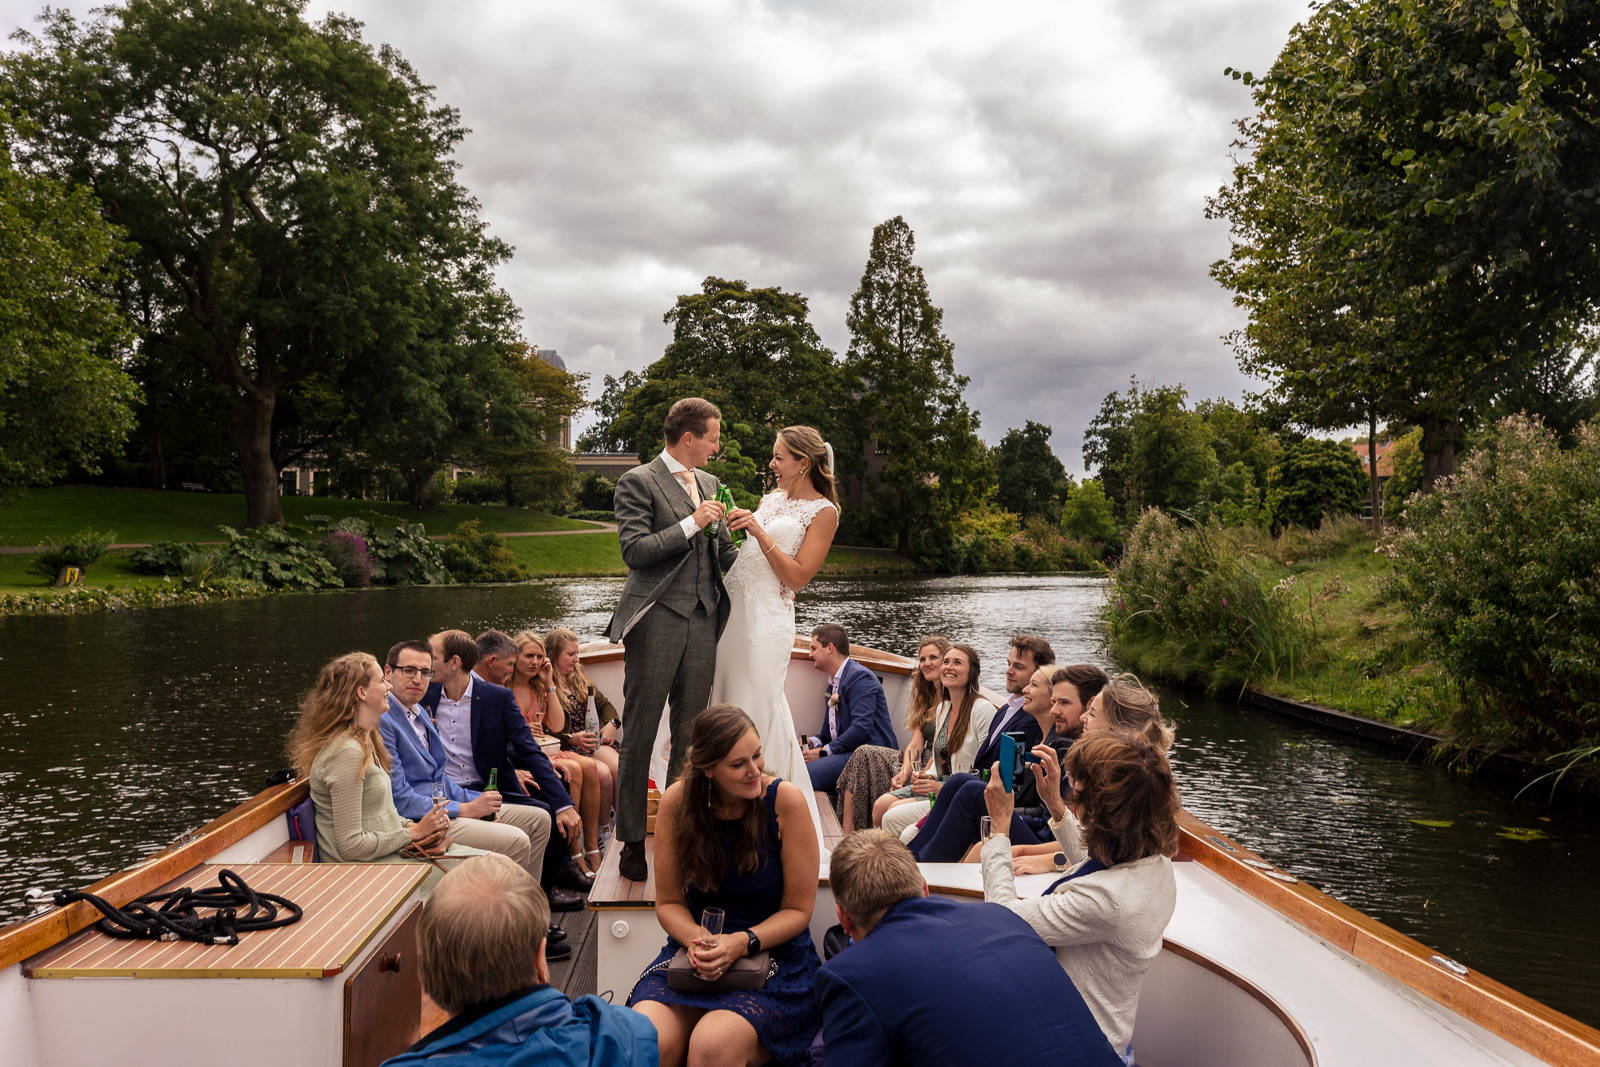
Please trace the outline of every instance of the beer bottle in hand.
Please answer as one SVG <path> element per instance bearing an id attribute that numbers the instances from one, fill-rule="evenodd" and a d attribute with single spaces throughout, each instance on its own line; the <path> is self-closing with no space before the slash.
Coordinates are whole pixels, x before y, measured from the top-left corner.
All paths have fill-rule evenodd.
<path id="1" fill-rule="evenodd" d="M 720 485 L 717 494 L 717 499 L 729 512 L 736 506 L 729 487 L 725 485 Z M 730 536 L 732 543 L 736 546 L 741 546 L 747 538 L 745 531 L 738 529 L 730 529 Z"/>
<path id="2" fill-rule="evenodd" d="M 492 767 L 486 785 L 485 792 L 497 792 L 497 768 Z M 496 813 L 492 812 L 482 817 L 484 821 L 495 821 L 496 817 Z"/>

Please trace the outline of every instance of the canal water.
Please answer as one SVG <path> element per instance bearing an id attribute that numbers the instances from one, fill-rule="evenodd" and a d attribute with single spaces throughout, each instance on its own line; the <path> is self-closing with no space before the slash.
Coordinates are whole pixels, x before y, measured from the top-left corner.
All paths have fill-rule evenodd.
<path id="1" fill-rule="evenodd" d="M 586 635 L 601 632 L 620 589 L 620 580 L 577 580 L 504 587 L 366 591 L 93 615 L 0 618 L 0 812 L 0 923 L 23 916 L 23 890 L 86 885 L 156 849 L 262 789 L 266 772 L 286 765 L 284 746 L 299 697 L 326 659 L 354 648 L 380 655 L 396 640 L 447 628 L 515 630 L 565 624 Z M 1200 817 L 1322 890 L 1438 950 L 1592 1025 L 1600 1025 L 1600 819 L 1591 808 L 1514 794 L 1510 786 L 1466 780 L 1430 763 L 1311 726 L 1171 690 L 1163 701 L 1179 728 L 1173 756 L 1186 806 Z M 1062 576 L 818 580 L 799 597 L 801 632 L 823 621 L 842 622 L 855 642 L 910 654 L 922 634 L 939 632 L 978 648 L 984 684 L 1000 689 L 1009 637 L 1020 630 L 1046 634 L 1063 662 L 1106 662 L 1094 621 L 1105 588 L 1100 581 Z"/>

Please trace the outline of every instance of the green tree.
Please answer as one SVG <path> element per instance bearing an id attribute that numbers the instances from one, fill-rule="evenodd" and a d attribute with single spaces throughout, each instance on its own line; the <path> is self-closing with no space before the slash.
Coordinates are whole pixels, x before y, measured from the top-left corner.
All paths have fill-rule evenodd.
<path id="1" fill-rule="evenodd" d="M 74 465 L 94 471 L 98 453 L 120 444 L 133 425 L 132 405 L 139 397 L 137 385 L 121 366 L 133 334 L 112 293 L 125 263 L 119 234 L 101 220 L 94 197 L 44 176 L 25 173 L 14 166 L 10 154 L 0 147 L 0 490 L 48 482 Z M 0 128 L 10 124 L 0 112 Z"/>
<path id="2" fill-rule="evenodd" d="M 1270 488 L 1274 525 L 1279 528 L 1291 524 L 1310 529 L 1319 528 L 1324 515 L 1358 514 L 1366 488 L 1366 476 L 1353 450 L 1340 442 L 1318 439 L 1306 439 L 1285 448 L 1280 462 L 1273 470 Z"/>
<path id="3" fill-rule="evenodd" d="M 575 450 L 581 453 L 617 454 L 627 452 L 627 443 L 611 433 L 612 426 L 621 413 L 628 395 L 642 385 L 644 378 L 637 372 L 628 370 L 619 377 L 604 375 L 602 394 L 592 405 L 598 420 L 580 435 L 575 443 Z"/>
<path id="4" fill-rule="evenodd" d="M 898 216 L 875 227 L 861 284 L 851 299 L 846 321 L 851 337 L 846 363 L 859 380 L 858 425 L 886 462 L 869 485 L 881 530 L 893 540 L 903 557 L 912 554 L 914 536 L 930 534 L 947 539 L 955 515 L 982 502 L 990 491 L 993 475 L 987 449 L 977 437 L 978 415 L 967 407 L 961 394 L 969 380 L 955 372 L 952 345 L 942 329 L 942 310 L 932 303 L 922 269 L 913 262 L 915 236 L 903 219 Z"/>
<path id="5" fill-rule="evenodd" d="M 248 526 L 282 521 L 277 489 L 280 401 L 315 383 L 323 397 L 343 397 L 342 413 L 310 394 L 297 399 L 303 435 L 328 439 L 364 421 L 375 390 L 409 388 L 413 397 L 482 361 L 485 348 L 514 338 L 515 308 L 494 283 L 493 269 L 509 255 L 508 247 L 486 235 L 475 202 L 456 180 L 451 154 L 465 133 L 454 109 L 433 106 L 431 91 L 393 49 L 363 44 L 356 21 L 334 14 L 314 26 L 303 19 L 304 0 L 130 0 L 81 25 L 66 11 L 47 11 L 40 37 L 26 36 L 0 69 L 0 93 L 40 125 L 17 145 L 31 165 L 96 192 L 108 218 L 126 231 L 139 249 L 126 300 L 149 309 L 147 341 L 174 358 L 195 360 L 229 398 L 228 427 L 245 487 Z M 415 428 L 420 438 L 444 424 L 426 417 Z"/>
<path id="6" fill-rule="evenodd" d="M 1423 488 L 1452 473 L 1463 420 L 1593 320 L 1600 273 L 1600 218 L 1593 206 L 1600 163 L 1600 71 L 1592 60 L 1600 9 L 1593 1 L 1513 3 L 1501 0 L 1424 4 L 1403 0 L 1328 0 L 1299 26 L 1265 78 L 1229 71 L 1253 86 L 1257 115 L 1241 123 L 1237 146 L 1245 157 L 1207 211 L 1233 226 L 1233 251 L 1212 270 L 1250 315 L 1249 326 L 1231 339 L 1245 369 L 1265 377 L 1308 418 L 1336 417 L 1318 408 L 1363 406 L 1360 420 L 1404 421 L 1422 428 Z"/>
<path id="7" fill-rule="evenodd" d="M 1219 470 L 1209 426 L 1203 417 L 1187 409 L 1187 392 L 1181 385 L 1147 388 L 1132 380 L 1124 394 L 1109 393 L 1085 434 L 1083 454 L 1086 465 L 1098 468 L 1099 479 L 1124 525 L 1148 507 L 1191 509 Z"/>
<path id="8" fill-rule="evenodd" d="M 1017 513 L 1025 520 L 1036 515 L 1047 516 L 1053 524 L 1059 520 L 1062 503 L 1073 483 L 1063 464 L 1050 447 L 1051 427 L 1028 420 L 1023 428 L 1009 429 L 995 450 L 996 500 L 1005 510 Z"/>
<path id="9" fill-rule="evenodd" d="M 621 395 L 621 408 L 605 432 L 605 439 L 619 441 L 644 458 L 660 448 L 664 416 L 673 403 L 686 396 L 701 396 L 721 408 L 723 440 L 739 444 L 741 461 L 727 468 L 732 486 L 759 498 L 766 463 L 778 430 L 787 425 L 811 425 L 834 444 L 839 473 L 847 476 L 860 467 L 860 437 L 851 420 L 852 380 L 811 326 L 806 297 L 777 288 L 752 288 L 744 281 L 707 277 L 698 293 L 680 296 L 663 320 L 673 328 L 673 337 L 660 358 L 645 369 L 642 383 Z"/>
<path id="10" fill-rule="evenodd" d="M 1120 540 L 1112 504 L 1098 479 L 1086 478 L 1070 490 L 1063 504 L 1061 528 L 1065 535 L 1089 543 L 1116 544 Z"/>

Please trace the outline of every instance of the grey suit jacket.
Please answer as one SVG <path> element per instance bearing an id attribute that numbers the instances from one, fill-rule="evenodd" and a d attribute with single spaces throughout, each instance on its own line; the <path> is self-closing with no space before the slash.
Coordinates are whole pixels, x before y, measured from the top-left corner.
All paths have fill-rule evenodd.
<path id="1" fill-rule="evenodd" d="M 701 567 L 709 570 L 715 594 L 718 636 L 725 625 L 730 610 L 721 574 L 738 556 L 725 523 L 715 540 L 698 534 L 686 539 L 679 524 L 695 510 L 686 492 L 658 455 L 652 462 L 631 469 L 619 479 L 613 496 L 621 553 L 630 573 L 607 631 L 612 641 L 621 641 L 643 615 L 658 602 L 682 614 L 686 602 L 690 612 L 697 599 L 693 567 L 687 566 L 698 553 Z M 713 499 L 717 491 L 719 480 L 703 470 L 694 471 L 702 499 Z"/>

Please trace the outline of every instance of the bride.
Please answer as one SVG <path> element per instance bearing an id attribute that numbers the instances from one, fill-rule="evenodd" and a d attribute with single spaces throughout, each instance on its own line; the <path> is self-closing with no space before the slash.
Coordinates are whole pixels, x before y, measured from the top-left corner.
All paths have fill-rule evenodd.
<path id="1" fill-rule="evenodd" d="M 778 432 L 769 466 L 776 478 L 776 490 L 766 495 L 755 512 L 734 508 L 727 517 L 730 528 L 747 534 L 737 559 L 724 578 L 732 611 L 718 645 L 711 701 L 739 706 L 755 721 L 761 735 L 766 771 L 801 786 L 815 823 L 820 827 L 819 813 L 784 690 L 795 634 L 794 594 L 808 584 L 827 557 L 839 520 L 831 448 L 814 428 L 793 425 Z"/>
<path id="2" fill-rule="evenodd" d="M 814 428 L 793 425 L 778 432 L 769 466 L 776 479 L 776 490 L 764 496 L 755 512 L 736 508 L 726 514 L 729 527 L 747 534 L 736 560 L 723 577 L 731 611 L 717 648 L 710 704 L 734 704 L 748 714 L 760 731 L 766 771 L 800 786 L 820 835 L 820 815 L 784 690 L 795 634 L 794 593 L 806 586 L 826 559 L 839 522 L 831 448 Z M 670 737 L 669 720 L 662 716 L 652 759 L 652 779 L 666 782 Z"/>

